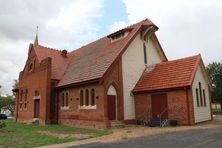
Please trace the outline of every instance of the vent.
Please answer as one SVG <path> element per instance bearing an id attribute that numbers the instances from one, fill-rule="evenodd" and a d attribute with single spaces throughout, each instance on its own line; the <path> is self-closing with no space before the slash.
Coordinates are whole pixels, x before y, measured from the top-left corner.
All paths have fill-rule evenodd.
<path id="1" fill-rule="evenodd" d="M 114 41 L 115 41 L 125 38 L 132 29 L 133 28 L 127 28 L 120 30 L 111 34 L 106 37 L 111 38 L 112 43 Z"/>

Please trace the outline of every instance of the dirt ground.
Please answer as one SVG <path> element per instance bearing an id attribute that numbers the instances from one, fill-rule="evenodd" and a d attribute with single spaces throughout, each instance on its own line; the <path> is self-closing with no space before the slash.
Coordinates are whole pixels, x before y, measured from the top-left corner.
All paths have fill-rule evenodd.
<path id="1" fill-rule="evenodd" d="M 104 143 L 108 142 L 112 142 L 121 140 L 125 139 L 138 137 L 151 135 L 162 134 L 172 132 L 177 132 L 195 129 L 205 129 L 214 128 L 222 125 L 222 115 L 218 115 L 214 116 L 212 121 L 210 121 L 206 122 L 191 126 L 186 126 L 166 127 L 151 127 L 132 125 L 126 126 L 125 128 L 121 128 L 113 129 L 113 134 L 101 137 L 84 140 L 76 142 L 73 142 L 55 145 L 47 146 L 44 147 L 46 148 L 52 148 L 50 147 L 57 148 L 66 147 L 84 144 L 89 143 L 100 142 L 104 142 Z"/>
<path id="2" fill-rule="evenodd" d="M 47 131 L 39 131 L 39 133 L 51 136 L 53 136 L 61 138 L 74 138 L 83 139 L 88 138 L 92 135 L 88 134 L 84 134 L 76 133 L 75 134 L 71 133 L 70 134 L 64 133 L 55 132 Z"/>

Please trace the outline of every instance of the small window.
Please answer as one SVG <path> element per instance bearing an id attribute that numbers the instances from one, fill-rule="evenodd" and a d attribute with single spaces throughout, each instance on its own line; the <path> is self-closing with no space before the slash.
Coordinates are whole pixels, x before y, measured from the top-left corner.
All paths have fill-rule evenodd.
<path id="1" fill-rule="evenodd" d="M 204 102 L 204 106 L 207 106 L 206 101 L 205 89 L 203 89 L 203 94 Z"/>
<path id="2" fill-rule="evenodd" d="M 20 93 L 20 102 L 22 102 L 23 98 L 22 99 L 23 95 L 23 90 L 21 90 Z"/>
<path id="3" fill-rule="evenodd" d="M 122 32 L 122 33 L 117 34 L 112 37 L 113 42 L 114 40 L 118 40 L 124 37 L 125 33 L 126 32 Z"/>
<path id="4" fill-rule="evenodd" d="M 197 107 L 199 107 L 199 95 L 198 88 L 196 88 L 196 95 L 197 103 Z"/>
<path id="5" fill-rule="evenodd" d="M 145 43 L 143 44 L 144 56 L 144 63 L 147 64 L 147 51 Z"/>
<path id="6" fill-rule="evenodd" d="M 62 95 L 62 106 L 65 106 L 65 97 L 63 92 Z"/>
<path id="7" fill-rule="evenodd" d="M 22 103 L 20 103 L 20 109 L 22 109 Z"/>
<path id="8" fill-rule="evenodd" d="M 30 63 L 28 66 L 28 70 L 30 73 L 33 69 L 33 63 Z"/>
<path id="9" fill-rule="evenodd" d="M 25 102 L 27 102 L 27 98 L 28 90 L 26 88 L 25 95 Z M 25 108 L 26 108 L 26 107 L 25 106 Z"/>
<path id="10" fill-rule="evenodd" d="M 84 101 L 83 90 L 81 90 L 80 93 L 80 106 L 83 106 L 84 105 Z"/>
<path id="11" fill-rule="evenodd" d="M 85 94 L 85 101 L 86 99 L 85 105 L 88 106 L 89 104 L 89 93 L 88 89 L 86 89 Z"/>
<path id="12" fill-rule="evenodd" d="M 95 90 L 93 89 L 91 89 L 91 105 L 94 106 L 95 104 Z"/>
<path id="13" fill-rule="evenodd" d="M 24 108 L 27 108 L 27 103 L 24 103 Z"/>
<path id="14" fill-rule="evenodd" d="M 67 91 L 66 94 L 66 106 L 69 106 L 69 97 Z"/>
<path id="15" fill-rule="evenodd" d="M 203 102 L 202 93 L 202 89 L 200 81 L 199 83 L 199 90 L 200 98 L 200 102 L 201 106 L 203 106 Z"/>

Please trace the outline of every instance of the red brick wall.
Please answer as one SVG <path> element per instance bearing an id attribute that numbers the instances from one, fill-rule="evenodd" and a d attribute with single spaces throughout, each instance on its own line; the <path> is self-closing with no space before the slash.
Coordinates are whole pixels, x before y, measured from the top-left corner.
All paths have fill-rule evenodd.
<path id="1" fill-rule="evenodd" d="M 117 63 L 114 64 L 114 65 L 109 72 L 105 77 L 104 82 L 103 84 L 105 89 L 104 94 L 105 97 L 104 98 L 105 102 L 104 107 L 105 108 L 104 113 L 107 119 L 108 120 L 107 97 L 107 92 L 110 86 L 113 85 L 115 88 L 117 92 L 117 119 L 120 120 L 124 120 L 124 113 L 123 96 L 123 88 L 122 71 L 122 67 L 121 58 L 120 58 Z"/>
<path id="2" fill-rule="evenodd" d="M 178 90 L 176 91 L 172 91 L 167 93 L 168 107 L 169 108 L 168 115 L 169 119 L 174 119 L 178 121 L 178 124 L 183 125 L 188 125 L 189 123 L 188 114 L 189 110 L 188 109 L 187 100 L 186 91 L 184 90 Z"/>
<path id="3" fill-rule="evenodd" d="M 175 90 L 166 92 L 164 93 L 167 93 L 168 109 L 168 118 L 170 119 L 174 119 L 178 121 L 178 124 L 183 125 L 187 125 L 194 124 L 194 115 L 193 111 L 192 94 L 190 90 L 189 89 L 186 93 L 186 90 Z M 135 101 L 136 119 L 139 120 L 148 120 L 152 118 L 152 109 L 151 98 L 151 94 L 139 94 L 135 95 Z M 187 101 L 187 97 L 188 99 L 190 101 Z M 189 104 L 186 103 L 189 102 Z M 189 112 L 189 116 L 188 114 Z"/>
<path id="4" fill-rule="evenodd" d="M 147 94 L 137 94 L 139 95 L 135 95 L 135 111 L 136 119 L 139 120 L 148 120 L 152 118 L 152 110 L 151 99 L 151 95 Z"/>
<path id="5" fill-rule="evenodd" d="M 69 108 L 68 110 L 62 110 L 59 106 L 59 123 L 72 125 L 84 127 L 97 127 L 95 128 L 103 127 L 101 128 L 108 127 L 110 124 L 108 119 L 107 110 L 107 92 L 110 85 L 112 85 L 116 88 L 117 94 L 117 101 L 118 107 L 117 105 L 118 112 L 117 116 L 118 120 L 123 120 L 123 97 L 122 87 L 123 87 L 122 83 L 121 60 L 115 64 L 114 65 L 107 75 L 105 75 L 103 81 L 99 84 L 88 84 L 81 86 L 69 88 L 63 90 L 59 90 L 60 105 L 61 107 L 61 95 L 64 91 L 69 93 L 69 99 L 70 103 Z M 90 92 L 91 88 L 94 88 L 96 93 L 96 97 L 98 97 L 98 99 L 96 99 L 96 109 L 79 109 L 80 101 L 80 90 L 84 90 L 88 89 Z"/>
<path id="6" fill-rule="evenodd" d="M 40 115 L 39 120 L 40 124 L 43 124 L 50 123 L 49 115 L 50 113 L 50 100 L 50 85 L 51 65 L 51 58 L 48 58 L 44 60 L 40 63 L 38 63 L 38 61 L 33 50 L 31 50 L 31 51 L 25 66 L 24 71 L 21 72 L 19 78 L 19 92 L 17 100 L 20 100 L 20 94 L 21 90 L 26 90 L 27 88 L 27 106 L 26 110 L 24 107 L 24 103 L 25 93 L 23 96 L 23 101 L 18 103 L 18 113 L 14 113 L 17 115 L 17 121 L 20 122 L 30 122 L 33 120 L 34 114 L 34 102 L 33 97 L 35 93 L 36 89 L 38 91 L 41 97 L 40 102 Z M 28 72 L 28 63 L 32 61 L 35 61 L 34 68 L 31 72 Z M 20 103 L 22 104 L 22 108 L 20 108 Z"/>
<path id="7" fill-rule="evenodd" d="M 103 127 L 105 123 L 104 112 L 104 90 L 103 85 L 99 84 L 89 84 L 89 85 L 70 88 L 69 88 L 62 90 L 58 93 L 59 101 L 59 114 L 58 119 L 59 117 L 59 123 L 66 124 L 75 125 L 84 127 L 88 126 L 89 127 L 98 127 L 98 125 L 102 125 L 102 127 Z M 80 91 L 83 90 L 84 94 L 84 99 L 85 97 L 85 90 L 88 89 L 89 91 L 89 98 L 91 98 L 90 91 L 93 88 L 95 91 L 95 99 L 96 109 L 80 109 Z M 63 109 L 61 108 L 62 104 L 62 93 L 64 92 L 68 92 L 69 96 L 69 109 Z M 95 123 L 99 123 L 95 125 L 94 126 Z"/>

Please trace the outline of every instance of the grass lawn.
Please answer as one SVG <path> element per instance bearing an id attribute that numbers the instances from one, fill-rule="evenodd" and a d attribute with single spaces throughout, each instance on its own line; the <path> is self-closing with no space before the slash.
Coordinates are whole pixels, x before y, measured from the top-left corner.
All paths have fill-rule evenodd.
<path id="1" fill-rule="evenodd" d="M 43 126 L 31 124 L 30 125 L 19 123 L 17 123 L 12 120 L 3 120 L 6 122 L 7 126 L 1 129 L 0 127 L 0 146 L 7 147 L 33 147 L 46 145 L 55 144 L 73 141 L 76 141 L 90 138 L 97 137 L 110 134 L 112 133 L 112 131 L 107 129 L 101 130 L 88 129 L 80 128 L 75 128 L 62 125 L 47 125 Z M 86 138 L 80 138 L 65 136 L 67 137 L 63 137 L 53 136 L 39 133 L 41 132 L 41 131 L 53 133 L 72 134 L 84 134 L 91 135 Z"/>
<path id="2" fill-rule="evenodd" d="M 215 114 L 222 114 L 221 109 L 212 109 L 212 113 Z"/>

